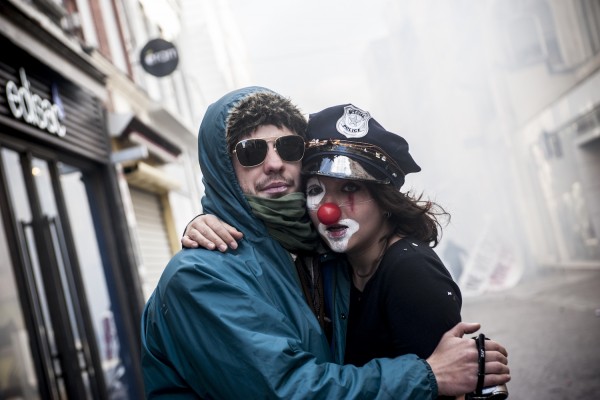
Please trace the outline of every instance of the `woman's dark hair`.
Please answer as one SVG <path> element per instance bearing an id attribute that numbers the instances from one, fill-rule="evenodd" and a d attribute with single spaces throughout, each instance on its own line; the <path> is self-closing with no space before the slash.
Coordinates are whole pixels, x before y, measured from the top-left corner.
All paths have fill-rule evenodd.
<path id="1" fill-rule="evenodd" d="M 444 217 L 449 223 L 450 215 L 440 205 L 428 200 L 423 200 L 423 194 L 416 196 L 410 192 L 404 193 L 400 192 L 391 185 L 384 185 L 365 181 L 365 185 L 375 200 L 383 211 L 391 213 L 390 220 L 391 224 L 394 228 L 393 233 L 399 234 L 403 236 L 410 236 L 430 244 L 431 247 L 436 247 L 439 243 L 442 233 L 442 226 L 439 220 Z"/>

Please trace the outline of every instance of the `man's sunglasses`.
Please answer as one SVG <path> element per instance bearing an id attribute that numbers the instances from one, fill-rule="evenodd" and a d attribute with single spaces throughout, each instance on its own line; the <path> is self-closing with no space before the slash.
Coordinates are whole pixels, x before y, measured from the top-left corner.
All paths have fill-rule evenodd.
<path id="1" fill-rule="evenodd" d="M 299 161 L 303 158 L 305 147 L 305 143 L 303 138 L 297 135 L 289 135 L 263 139 L 249 139 L 243 140 L 237 143 L 233 151 L 236 155 L 239 162 L 243 167 L 254 167 L 262 164 L 266 158 L 269 148 L 268 143 L 274 141 L 274 147 L 277 153 L 282 160 L 288 162 L 294 162 Z"/>

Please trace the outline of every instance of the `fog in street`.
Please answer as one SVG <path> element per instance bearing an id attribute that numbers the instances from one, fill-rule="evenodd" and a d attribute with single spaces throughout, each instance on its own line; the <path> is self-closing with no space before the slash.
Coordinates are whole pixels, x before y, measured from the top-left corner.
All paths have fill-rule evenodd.
<path id="1" fill-rule="evenodd" d="M 405 137 L 423 172 L 408 176 L 404 189 L 420 193 L 442 205 L 452 216 L 437 252 L 449 264 L 463 264 L 454 268 L 465 270 L 483 262 L 481 254 L 500 253 L 508 266 L 498 288 L 511 287 L 521 278 L 526 264 L 522 220 L 518 217 L 519 193 L 514 187 L 515 170 L 502 118 L 503 110 L 495 109 L 493 88 L 488 76 L 496 67 L 485 37 L 484 7 L 478 2 L 462 1 L 374 1 L 367 4 L 355 0 L 326 2 L 306 1 L 299 7 L 276 1 L 247 2 L 231 0 L 231 9 L 240 32 L 239 39 L 248 62 L 248 80 L 239 84 L 265 86 L 288 96 L 308 114 L 335 104 L 351 103 L 366 110 L 386 128 Z"/>

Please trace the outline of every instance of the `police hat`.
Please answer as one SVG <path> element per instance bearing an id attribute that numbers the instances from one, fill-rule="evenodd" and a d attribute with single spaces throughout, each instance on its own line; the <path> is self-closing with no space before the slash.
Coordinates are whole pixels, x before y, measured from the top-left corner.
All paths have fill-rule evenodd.
<path id="1" fill-rule="evenodd" d="M 385 184 L 391 184 L 399 189 L 404 183 L 406 174 L 413 172 L 418 172 L 422 169 L 417 165 L 409 153 L 409 146 L 405 139 L 398 135 L 386 130 L 368 113 L 351 104 L 345 104 L 331 107 L 309 116 L 307 132 L 307 146 L 303 161 L 303 174 L 328 176 L 337 178 L 370 181 Z"/>

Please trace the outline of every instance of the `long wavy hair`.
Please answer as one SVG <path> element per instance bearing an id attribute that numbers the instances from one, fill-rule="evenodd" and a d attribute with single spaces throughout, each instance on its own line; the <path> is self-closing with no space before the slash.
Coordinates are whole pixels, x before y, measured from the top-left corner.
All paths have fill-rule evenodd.
<path id="1" fill-rule="evenodd" d="M 450 220 L 450 214 L 443 209 L 440 205 L 432 201 L 423 199 L 423 193 L 415 195 L 410 191 L 404 193 L 399 191 L 391 185 L 384 185 L 366 181 L 365 184 L 371 195 L 380 207 L 382 211 L 391 213 L 389 219 L 393 228 L 392 234 L 398 234 L 402 236 L 409 236 L 427 243 L 432 247 L 436 247 L 438 245 L 442 235 L 442 220 L 447 224 Z"/>

